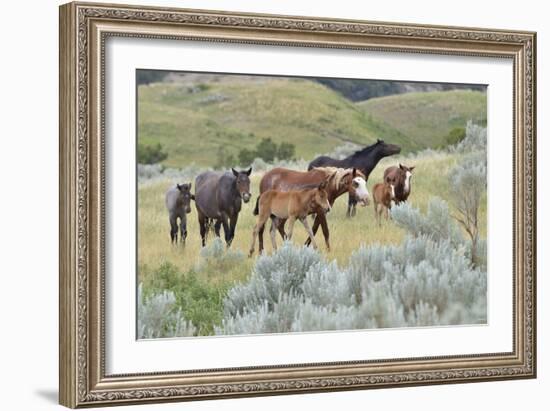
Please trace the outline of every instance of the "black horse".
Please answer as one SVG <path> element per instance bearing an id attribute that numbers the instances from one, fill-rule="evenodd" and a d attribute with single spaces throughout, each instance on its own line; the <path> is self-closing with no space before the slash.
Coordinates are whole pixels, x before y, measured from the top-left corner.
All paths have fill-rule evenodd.
<path id="1" fill-rule="evenodd" d="M 220 229 L 223 224 L 226 244 L 229 247 L 234 237 L 238 216 L 241 209 L 242 201 L 246 203 L 250 200 L 251 196 L 250 191 L 250 176 L 252 168 L 245 171 L 238 171 L 232 168 L 232 172 L 220 172 L 208 171 L 200 174 L 196 177 L 195 184 L 195 203 L 197 210 L 201 237 L 203 247 L 206 243 L 206 234 L 211 220 L 215 222 L 214 225 L 215 234 L 220 237 Z"/>
<path id="2" fill-rule="evenodd" d="M 326 156 L 320 156 L 313 160 L 308 166 L 308 170 L 317 167 L 326 167 L 328 166 L 342 168 L 354 168 L 358 169 L 364 174 L 367 180 L 372 171 L 381 159 L 385 157 L 400 153 L 401 149 L 398 145 L 390 144 L 386 143 L 378 138 L 377 142 L 358 151 L 346 158 L 341 160 L 336 159 Z M 347 217 L 354 216 L 356 212 L 356 207 L 357 201 L 349 195 L 348 200 L 348 204 Z"/>

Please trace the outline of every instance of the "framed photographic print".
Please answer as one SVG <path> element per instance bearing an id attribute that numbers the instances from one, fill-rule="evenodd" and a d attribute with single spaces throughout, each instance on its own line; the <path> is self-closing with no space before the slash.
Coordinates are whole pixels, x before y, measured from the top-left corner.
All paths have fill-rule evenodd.
<path id="1" fill-rule="evenodd" d="M 536 212 L 535 33 L 510 31 L 83 3 L 70 3 L 60 7 L 60 403 L 69 407 L 98 406 L 158 401 L 189 400 L 536 377 Z"/>

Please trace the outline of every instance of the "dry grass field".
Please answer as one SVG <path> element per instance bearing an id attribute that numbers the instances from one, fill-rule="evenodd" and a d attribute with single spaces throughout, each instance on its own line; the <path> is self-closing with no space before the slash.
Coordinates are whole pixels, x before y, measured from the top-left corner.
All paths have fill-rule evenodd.
<path id="1" fill-rule="evenodd" d="M 139 186 L 138 202 L 138 271 L 139 281 L 147 283 L 152 272 L 166 262 L 176 267 L 181 274 L 196 271 L 200 281 L 219 286 L 229 286 L 236 281 L 245 280 L 250 274 L 257 252 L 253 258 L 241 258 L 234 266 L 212 267 L 207 270 L 196 270 L 200 262 L 201 245 L 196 210 L 193 203 L 187 222 L 188 235 L 186 245 L 173 246 L 170 242 L 168 216 L 164 203 L 164 193 L 175 181 L 165 180 Z M 403 238 L 406 232 L 391 221 L 383 221 L 380 228 L 375 220 L 372 202 L 368 207 L 358 207 L 356 218 L 346 218 L 347 194 L 337 200 L 328 218 L 331 237 L 331 252 L 326 250 L 321 230 L 315 236 L 320 249 L 330 261 L 334 259 L 340 264 L 345 265 L 351 253 L 363 244 L 398 244 Z M 384 159 L 374 170 L 368 182 L 369 191 L 375 183 L 381 181 L 384 169 L 399 162 L 416 166 L 412 183 L 412 192 L 408 202 L 424 212 L 431 197 L 437 196 L 447 201 L 452 212 L 453 209 L 449 191 L 448 172 L 460 159 L 460 154 L 452 154 L 436 152 L 429 152 L 413 158 L 393 157 Z M 256 219 L 252 212 L 257 194 L 261 173 L 253 173 L 251 189 L 254 198 L 247 204 L 243 204 L 231 250 L 240 252 L 247 255 L 251 240 L 252 229 Z M 308 236 L 301 224 L 297 222 L 294 232 L 293 242 L 302 245 Z M 486 197 L 481 205 L 481 237 L 486 238 Z M 267 230 L 263 239 L 267 253 L 271 253 L 271 244 Z M 210 233 L 208 244 L 212 241 L 214 234 Z M 281 237 L 277 237 L 278 245 L 282 243 Z"/>

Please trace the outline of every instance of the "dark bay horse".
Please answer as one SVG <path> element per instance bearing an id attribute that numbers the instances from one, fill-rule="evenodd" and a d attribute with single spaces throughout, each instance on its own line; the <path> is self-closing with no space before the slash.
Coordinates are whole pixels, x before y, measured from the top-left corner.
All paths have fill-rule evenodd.
<path id="1" fill-rule="evenodd" d="M 331 210 L 326 189 L 328 183 L 326 179 L 315 188 L 285 191 L 269 190 L 265 191 L 259 198 L 258 203 L 258 217 L 257 222 L 253 230 L 252 241 L 249 253 L 249 257 L 253 256 L 256 238 L 268 219 L 274 217 L 280 220 L 289 220 L 289 225 L 287 239 L 291 241 L 295 220 L 300 220 L 306 229 L 314 248 L 317 248 L 313 233 L 307 222 L 307 218 L 311 213 L 320 211 L 324 214 Z M 276 234 L 276 225 L 272 224 L 270 232 L 273 250 L 277 249 L 275 238 Z"/>
<path id="2" fill-rule="evenodd" d="M 216 235 L 220 237 L 220 228 L 223 224 L 226 244 L 229 247 L 234 237 L 238 216 L 241 209 L 242 201 L 246 203 L 250 200 L 251 196 L 250 191 L 250 175 L 253 168 L 243 171 L 238 171 L 234 169 L 230 172 L 220 172 L 208 171 L 200 174 L 196 177 L 195 184 L 195 204 L 197 209 L 202 245 L 205 246 L 206 242 L 206 234 L 211 220 L 215 221 L 214 228 Z"/>
<path id="3" fill-rule="evenodd" d="M 288 191 L 306 188 L 313 188 L 328 179 L 328 183 L 326 189 L 329 203 L 332 207 L 337 197 L 347 192 L 357 201 L 361 201 L 364 205 L 368 205 L 369 200 L 369 196 L 364 175 L 359 170 L 353 169 L 341 169 L 333 167 L 320 167 L 306 172 L 291 170 L 283 168 L 275 168 L 266 173 L 262 178 L 260 182 L 260 195 L 264 192 L 268 190 Z M 325 214 L 322 209 L 317 211 L 312 229 L 314 236 L 320 226 L 321 226 L 328 251 L 330 250 L 329 231 Z M 259 235 L 260 253 L 263 249 L 263 235 L 264 227 L 259 229 Z M 284 238 L 284 226 L 285 220 L 277 221 L 279 231 Z M 258 200 L 253 214 L 258 215 Z M 306 243 L 308 246 L 311 242 L 309 238 Z"/>
<path id="4" fill-rule="evenodd" d="M 345 159 L 339 160 L 326 156 L 321 156 L 316 158 L 308 165 L 308 171 L 315 167 L 327 167 L 327 166 L 343 168 L 356 168 L 362 172 L 367 180 L 371 172 L 382 158 L 400 153 L 401 149 L 398 145 L 389 144 L 379 139 L 376 143 L 366 147 L 356 152 Z M 355 215 L 357 201 L 350 196 L 348 200 L 348 204 L 347 217 Z"/>

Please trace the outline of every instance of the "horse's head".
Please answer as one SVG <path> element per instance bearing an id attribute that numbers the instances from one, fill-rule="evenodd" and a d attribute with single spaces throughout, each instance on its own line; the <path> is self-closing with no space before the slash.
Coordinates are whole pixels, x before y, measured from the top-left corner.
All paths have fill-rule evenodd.
<path id="1" fill-rule="evenodd" d="M 403 179 L 403 183 L 405 191 L 409 192 L 408 191 L 410 188 L 410 181 L 412 177 L 412 173 L 415 166 L 408 167 L 400 163 L 398 168 L 402 171 Z"/>
<path id="2" fill-rule="evenodd" d="M 250 176 L 252 168 L 242 171 L 238 171 L 232 168 L 232 172 L 236 179 L 236 186 L 240 196 L 245 203 L 248 203 L 251 197 L 250 188 Z"/>
<path id="3" fill-rule="evenodd" d="M 401 149 L 401 147 L 397 145 L 387 143 L 380 139 L 378 139 L 376 144 L 378 149 L 382 155 L 382 157 L 383 157 L 394 155 L 400 153 Z"/>
<path id="4" fill-rule="evenodd" d="M 321 209 L 324 213 L 328 213 L 331 209 L 330 203 L 328 199 L 328 195 L 326 190 L 329 183 L 328 179 L 319 184 L 315 191 L 314 196 L 312 200 L 312 208 L 316 209 Z"/>
<path id="5" fill-rule="evenodd" d="M 194 195 L 191 194 L 191 191 L 192 183 L 188 183 L 186 184 L 177 184 L 177 187 L 179 191 L 179 195 L 182 202 L 185 213 L 189 214 L 191 212 L 191 208 L 190 204 L 191 200 L 194 200 Z"/>
<path id="6" fill-rule="evenodd" d="M 351 174 L 351 178 L 348 187 L 348 192 L 352 198 L 353 198 L 362 205 L 365 206 L 369 205 L 370 197 L 369 193 L 367 188 L 366 179 L 363 173 L 358 170 L 354 168 Z"/>

